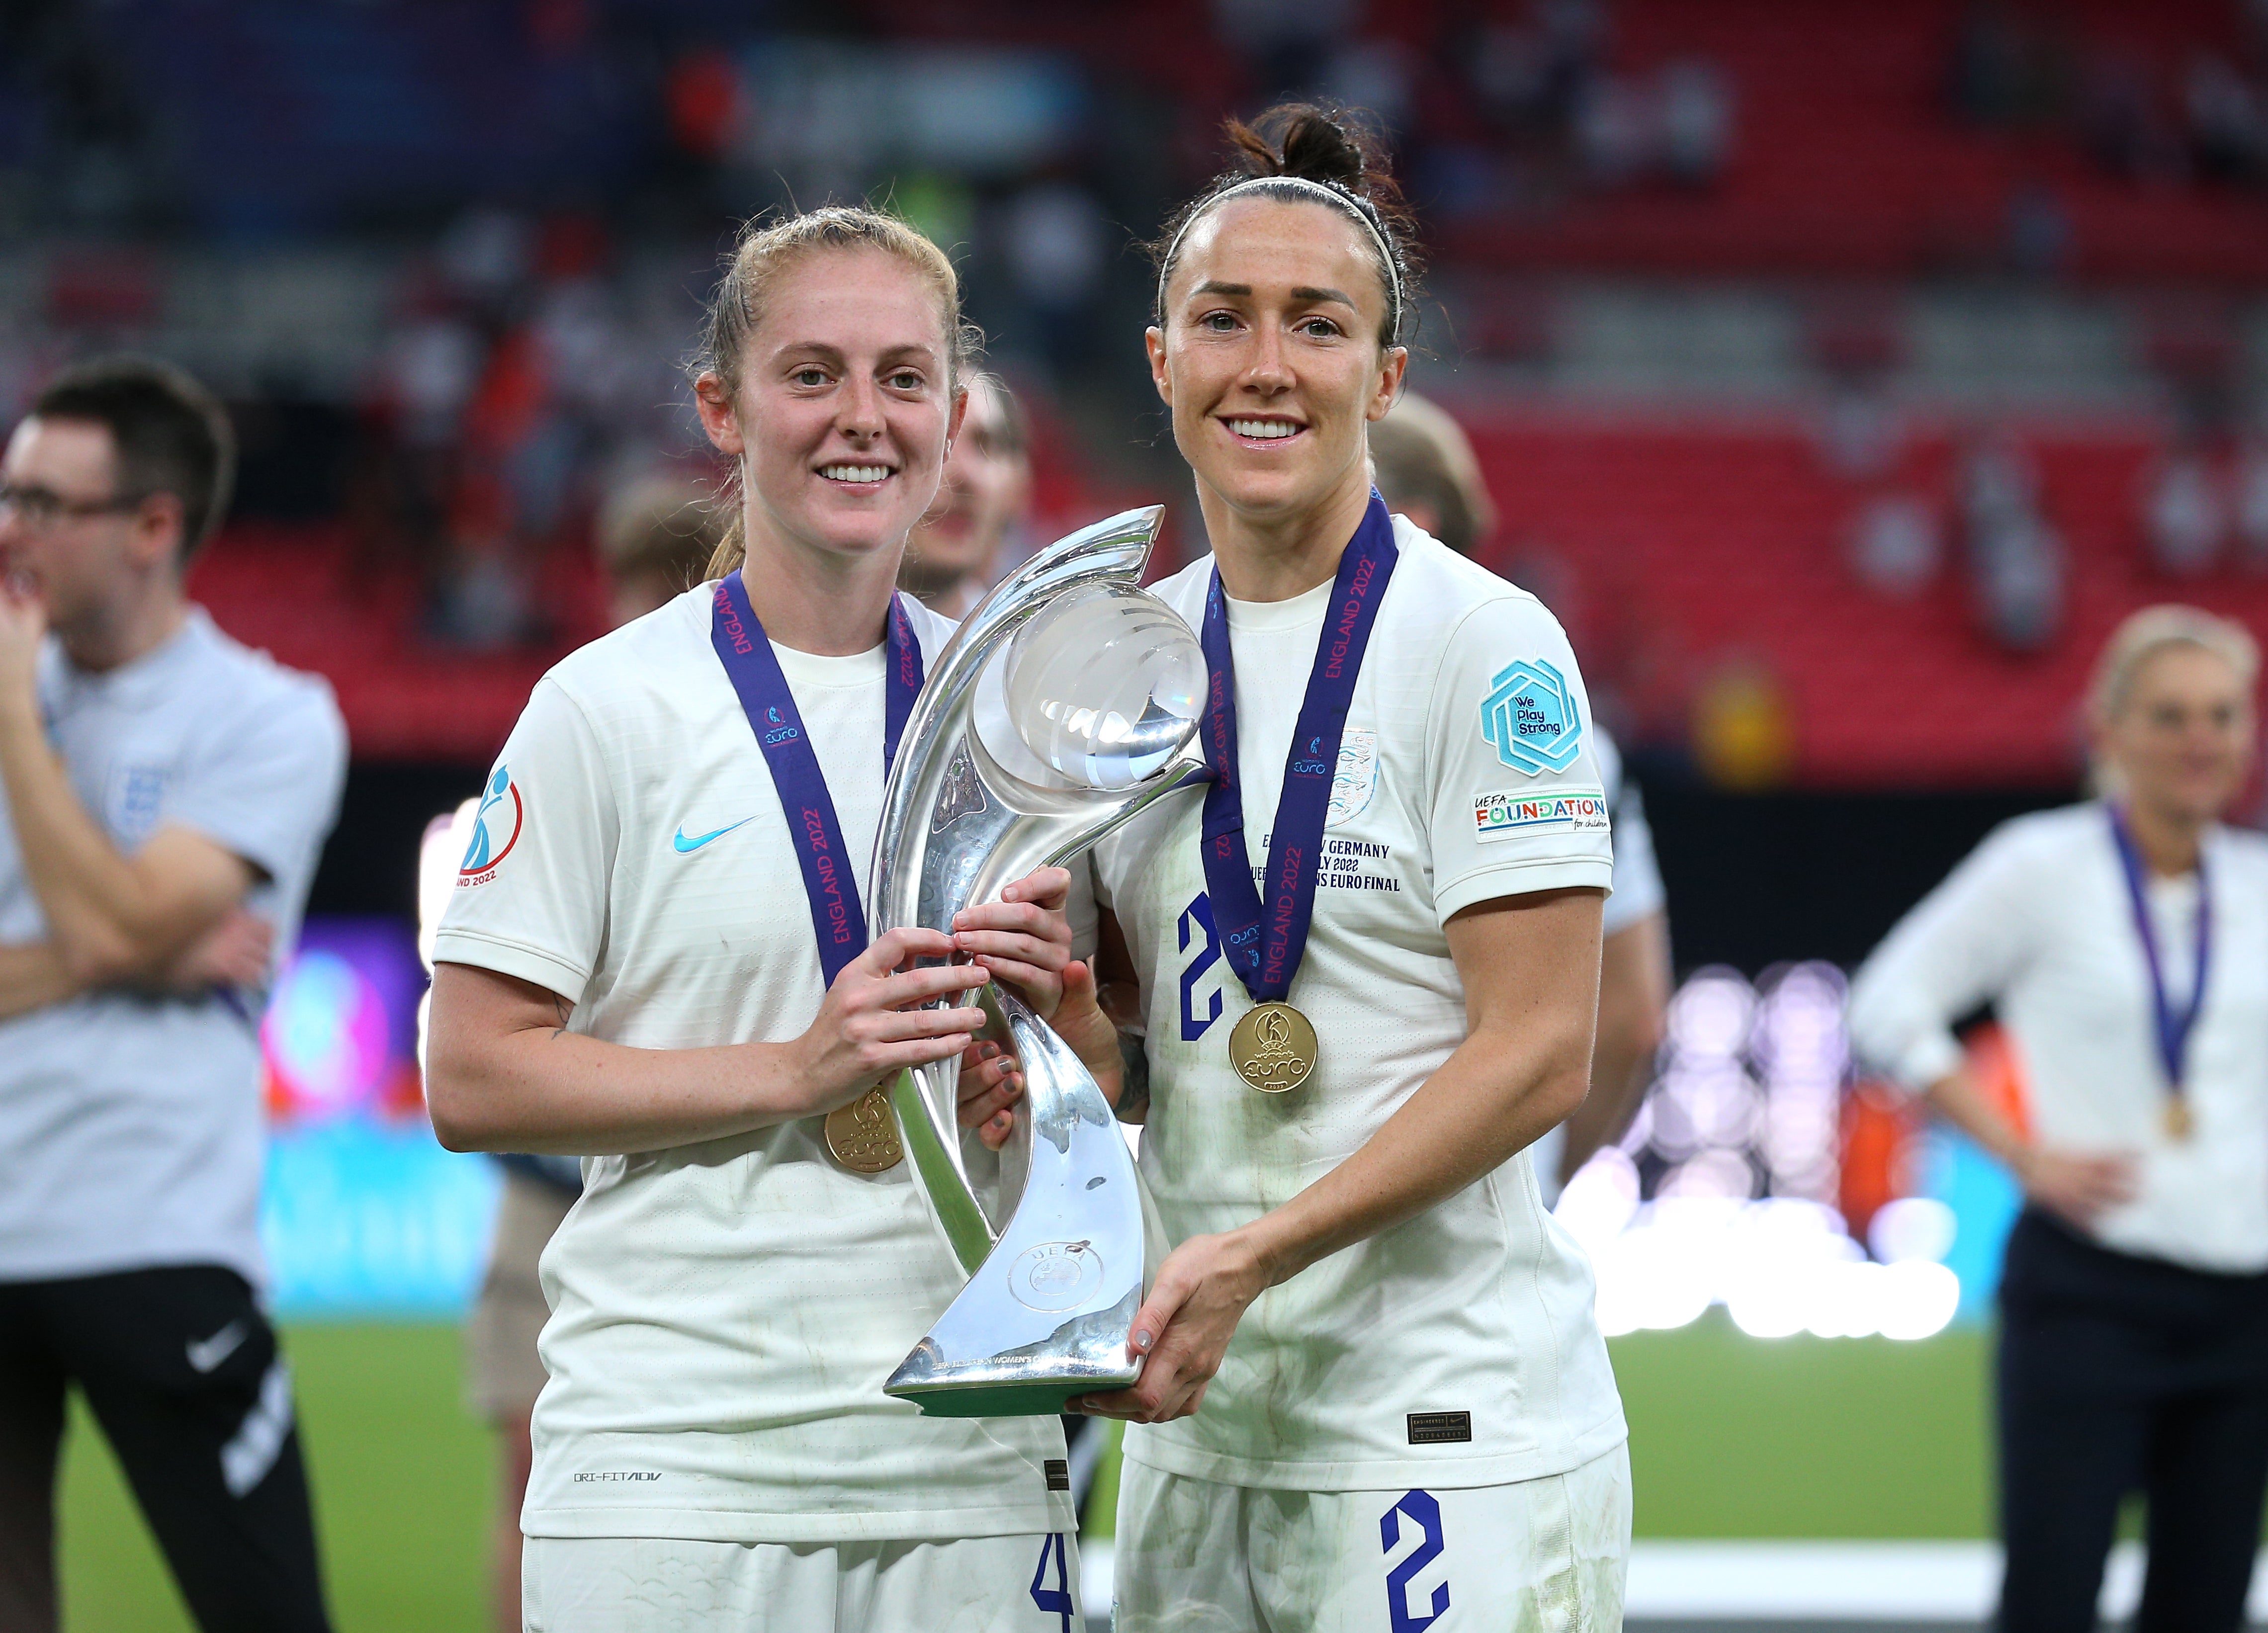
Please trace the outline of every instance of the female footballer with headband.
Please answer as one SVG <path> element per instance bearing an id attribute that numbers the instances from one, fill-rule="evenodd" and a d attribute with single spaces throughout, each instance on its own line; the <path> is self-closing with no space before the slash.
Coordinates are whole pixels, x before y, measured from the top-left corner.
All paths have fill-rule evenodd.
<path id="1" fill-rule="evenodd" d="M 1474 1626 L 1617 1626 L 1630 1518 L 1625 1430 L 1582 1255 L 1549 1218 L 1522 1150 L 1579 1105 L 1586 1088 L 1611 850 L 1584 688 L 1562 630 L 1538 602 L 1388 513 L 1369 482 L 1366 434 L 1401 387 L 1411 298 L 1408 222 L 1393 184 L 1356 136 L 1321 110 L 1293 106 L 1232 132 L 1244 163 L 1178 213 L 1163 239 L 1151 369 L 1196 483 L 1212 554 L 1156 587 L 1202 633 L 1214 687 L 1202 737 L 1214 780 L 1208 792 L 1101 846 L 1095 872 L 1139 984 L 1150 1096 L 1141 1160 L 1175 1246 L 1135 1323 L 1147 1366 L 1137 1387 L 1085 1405 L 1130 1421 L 1116 1551 L 1121 1629 L 1418 1629 L 1454 1603 Z M 1104 1078 L 1117 1041 L 1082 989 L 1057 1021 Z"/>
<path id="2" fill-rule="evenodd" d="M 962 1054 L 983 1018 L 976 1007 L 914 1007 L 998 976 L 1051 1008 L 1065 979 L 1064 872 L 1036 873 L 945 933 L 898 929 L 868 945 L 858 894 L 898 732 L 950 625 L 893 591 L 907 533 L 931 504 L 965 403 L 966 347 L 951 264 L 919 233 L 868 210 L 828 208 L 747 232 L 716 295 L 696 394 L 703 427 L 740 473 L 740 512 L 705 584 L 564 659 L 540 683 L 494 770 L 436 951 L 429 1085 L 436 1129 L 453 1148 L 588 1154 L 585 1190 L 541 1262 L 551 1315 L 540 1347 L 550 1379 L 535 1409 L 524 1579 L 526 1627 L 544 1633 L 652 1633 L 726 1627 L 1059 1629 L 1078 1592 L 1061 1432 L 1054 1418 L 976 1422 L 919 1416 L 880 1387 L 963 1279 L 913 1182 L 875 1085 L 902 1066 Z M 1012 1062 L 994 1054 L 964 1071 L 964 1120 L 989 1129 L 1020 1089 Z M 977 966 L 904 967 L 961 950 Z"/>

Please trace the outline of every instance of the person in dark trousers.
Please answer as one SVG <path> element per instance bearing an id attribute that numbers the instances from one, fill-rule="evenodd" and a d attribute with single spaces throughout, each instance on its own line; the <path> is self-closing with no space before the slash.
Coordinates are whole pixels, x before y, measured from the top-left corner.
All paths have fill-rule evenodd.
<path id="1" fill-rule="evenodd" d="M 1997 1381 L 2005 1570 L 1999 1625 L 2010 1633 L 2091 1631 L 2120 1502 L 2133 1490 L 2146 1497 L 2148 1570 L 2137 1626 L 2145 1633 L 2230 1633 L 2242 1625 L 2268 1485 L 2268 839 L 2219 824 L 2250 771 L 2257 651 L 2242 627 L 2187 607 L 2138 612 L 2114 634 L 2100 663 L 2090 705 L 2099 799 L 2020 818 L 2001 827 L 1897 926 L 1855 978 L 1850 1022 L 1859 1051 L 1969 1134 L 2014 1172 L 2027 1198 L 2006 1250 Z M 1950 1023 L 1990 1001 L 2014 1038 L 2029 1087 L 2028 1128 L 2013 1122 L 1970 1076 Z"/>
<path id="2" fill-rule="evenodd" d="M 288 1368 L 258 1297 L 262 1268 L 255 1225 L 264 1155 L 258 1020 L 276 957 L 291 944 L 344 779 L 346 734 L 328 687 L 231 641 L 184 593 L 183 569 L 225 512 L 233 467 L 233 439 L 221 407 L 191 379 L 160 364 L 115 358 L 70 370 L 40 393 L 0 460 L 0 782 L 6 805 L 0 828 L 0 1629 L 41 1633 L 56 1626 L 52 1502 L 68 1390 L 78 1388 L 114 1448 L 194 1616 L 210 1633 L 316 1633 L 328 1628 Z"/>

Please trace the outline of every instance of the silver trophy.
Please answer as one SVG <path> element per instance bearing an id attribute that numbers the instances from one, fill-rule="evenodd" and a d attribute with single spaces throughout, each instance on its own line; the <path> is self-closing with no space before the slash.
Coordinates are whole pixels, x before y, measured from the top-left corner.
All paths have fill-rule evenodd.
<path id="1" fill-rule="evenodd" d="M 1208 678 L 1198 641 L 1176 613 L 1137 586 L 1163 514 L 1155 505 L 1120 514 L 1055 542 L 1020 565 L 983 600 L 939 658 L 909 718 L 887 785 L 867 900 L 877 936 L 900 925 L 949 930 L 954 915 L 1038 867 L 1064 863 L 1203 770 L 1195 739 Z M 889 1096 L 917 1173 L 970 1281 L 884 1387 L 928 1414 L 954 1416 L 1053 1415 L 1073 1395 L 1127 1387 L 1139 1376 L 1126 1342 L 1163 1240 L 1112 1109 L 1077 1056 L 1010 990 L 986 988 L 987 1033 L 1020 1059 L 1027 1088 L 1000 1157 L 997 1198 L 988 1209 L 971 1177 L 957 1118 L 957 1061 L 900 1074 Z"/>

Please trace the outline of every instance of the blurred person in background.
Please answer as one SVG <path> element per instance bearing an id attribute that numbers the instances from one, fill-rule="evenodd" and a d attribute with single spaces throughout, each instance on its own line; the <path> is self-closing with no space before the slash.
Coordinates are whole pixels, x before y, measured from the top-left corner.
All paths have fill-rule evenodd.
<path id="1" fill-rule="evenodd" d="M 437 1133 L 453 1148 L 585 1155 L 585 1189 L 541 1259 L 547 1320 L 525 1530 L 523 1614 L 529 1633 L 661 1633 L 730 1626 L 1018 1629 L 1076 1613 L 1077 1550 L 1062 1435 L 1051 1418 L 926 1418 L 880 1387 L 965 1281 L 910 1171 L 880 1084 L 902 1065 L 963 1058 L 961 1118 L 998 1150 L 1022 1084 L 1012 1057 L 973 1042 L 982 1011 L 925 1002 L 1011 979 L 1052 1012 L 1071 969 L 1064 869 L 1042 870 L 941 931 L 897 928 L 874 939 L 834 858 L 871 855 L 894 741 L 953 626 L 895 589 L 906 536 L 935 501 L 968 365 L 956 276 L 941 250 L 900 220 L 839 207 L 749 224 L 714 295 L 695 394 L 704 429 L 739 480 L 711 582 L 570 655 L 540 681 L 493 770 L 436 945 L 428 1091 Z"/>
<path id="2" fill-rule="evenodd" d="M 546 1377 L 536 1343 L 549 1313 L 538 1276 L 540 1256 L 582 1190 L 581 1160 L 571 1156 L 516 1154 L 497 1156 L 504 1177 L 488 1265 L 467 1329 L 468 1397 L 471 1407 L 498 1435 L 497 1511 L 491 1566 L 492 1604 L 498 1629 L 513 1633 L 521 1627 L 519 1515 L 532 1467 L 531 1418 Z M 723 533 L 709 493 L 696 482 L 655 476 L 627 486 L 609 499 L 600 514 L 596 545 L 608 585 L 609 624 L 616 629 L 658 609 L 700 581 Z M 475 797 L 431 823 L 420 855 L 420 951 L 431 975 L 436 934 L 469 846 L 480 800 Z"/>
<path id="3" fill-rule="evenodd" d="M 156 363 L 115 358 L 69 370 L 39 394 L 0 462 L 0 772 L 9 819 L 0 842 L 0 1624 L 14 1633 L 56 1626 L 52 1502 L 68 1388 L 77 1387 L 110 1442 L 193 1615 L 208 1632 L 328 1628 L 289 1372 L 258 1292 L 264 1271 L 257 1230 L 264 1146 L 259 1023 L 276 955 L 290 947 L 343 783 L 347 739 L 328 686 L 231 641 L 184 595 L 184 567 L 225 514 L 234 471 L 233 436 L 220 405 L 188 377 Z"/>
<path id="4" fill-rule="evenodd" d="M 2147 1498 L 2148 1570 L 2137 1626 L 2148 1633 L 2219 1633 L 2242 1625 L 2268 1485 L 2268 840 L 2219 820 L 2245 782 L 2253 754 L 2257 649 L 2242 627 L 2184 607 L 2137 612 L 2115 631 L 2099 662 L 2088 703 L 2099 798 L 2005 823 L 1897 925 L 1855 977 L 1849 1018 L 1857 1049 L 2010 1168 L 2027 1200 L 2006 1247 L 1998 1372 L 1999 1469 L 2006 1566 L 1999 1625 L 2009 1633 L 2075 1633 L 2094 1628 L 2103 1569 L 2123 1497 L 2138 1490 Z M 1987 1095 L 1966 1065 L 1953 1023 L 1994 1003 L 2024 1065 L 2029 1114 L 2020 1123 Z"/>
<path id="5" fill-rule="evenodd" d="M 608 624 L 615 629 L 658 609 L 701 580 L 723 533 L 711 495 L 700 484 L 686 479 L 657 476 L 627 485 L 606 502 L 599 514 L 595 542 L 608 590 Z"/>
<path id="6" fill-rule="evenodd" d="M 913 531 L 900 570 L 899 585 L 947 620 L 958 621 L 973 610 L 1001 570 L 1011 530 L 1024 522 L 1033 492 L 1027 431 L 1021 408 L 1002 381 L 981 372 L 970 379 L 964 424 L 947 460 L 939 502 Z"/>
<path id="7" fill-rule="evenodd" d="M 1673 980 L 1665 894 L 1640 791 L 1624 776 L 1618 747 L 1594 719 L 1594 749 L 1612 815 L 1613 887 L 1602 912 L 1602 969 L 1589 1092 L 1580 1109 L 1535 1141 L 1529 1156 L 1548 1206 L 1600 1146 L 1621 1136 L 1650 1082 Z M 1495 527 L 1497 513 L 1469 439 L 1451 415 L 1429 400 L 1405 390 L 1387 416 L 1370 429 L 1374 482 L 1389 507 L 1460 554 L 1469 556 Z"/>

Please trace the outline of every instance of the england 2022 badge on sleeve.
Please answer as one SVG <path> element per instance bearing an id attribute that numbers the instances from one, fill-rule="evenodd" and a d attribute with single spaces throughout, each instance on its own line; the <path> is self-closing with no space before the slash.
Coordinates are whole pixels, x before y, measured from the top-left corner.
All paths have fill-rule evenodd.
<path id="1" fill-rule="evenodd" d="M 1574 764 L 1580 745 L 1584 724 L 1566 677 L 1551 663 L 1540 659 L 1517 661 L 1495 674 L 1481 703 L 1481 732 L 1505 765 L 1530 776 L 1565 771 Z"/>
<path id="2" fill-rule="evenodd" d="M 477 807 L 468 850 L 460 864 L 456 883 L 460 889 L 486 885 L 495 879 L 497 867 L 515 845 L 524 823 L 524 807 L 519 791 L 504 765 L 497 765 Z"/>

